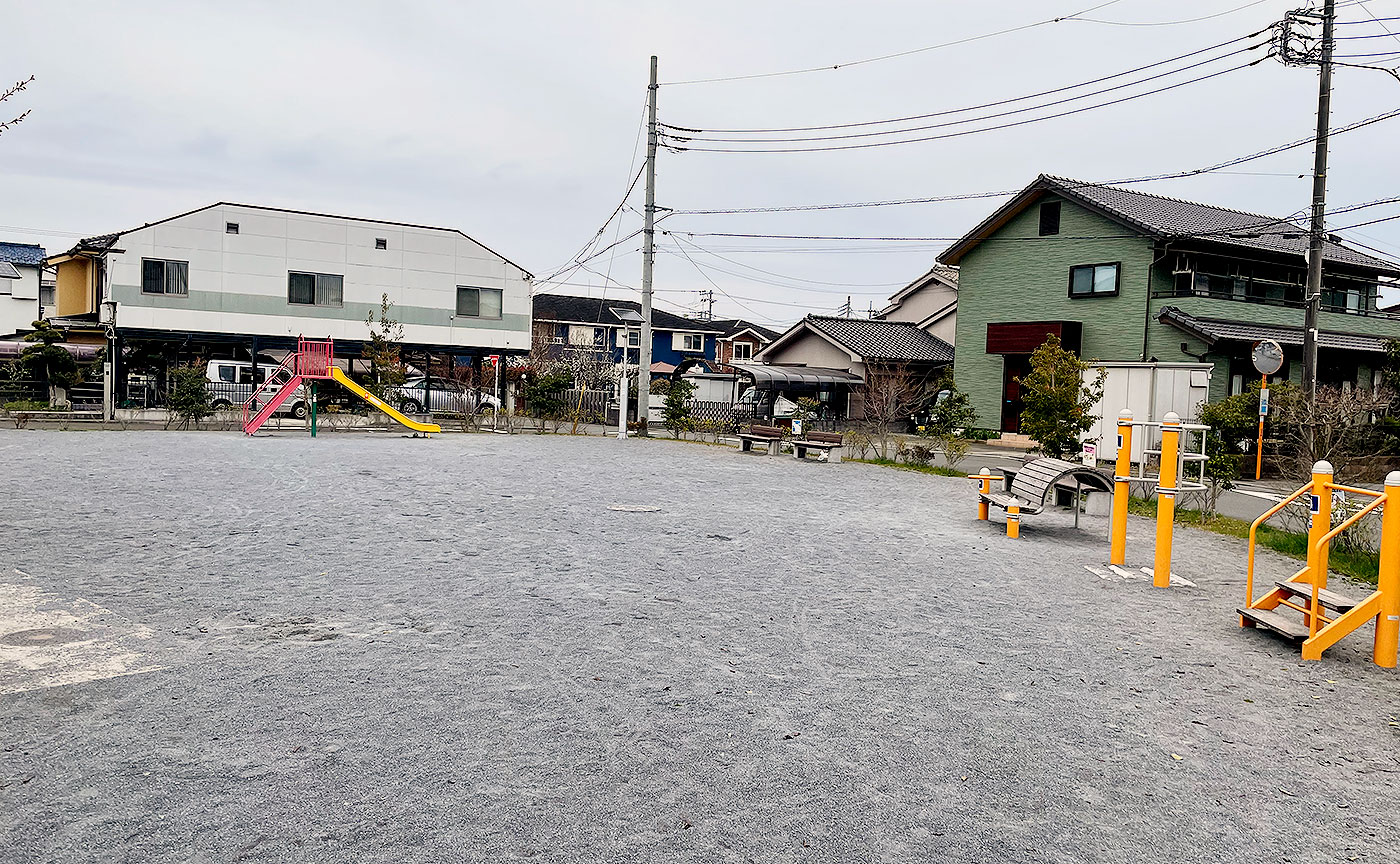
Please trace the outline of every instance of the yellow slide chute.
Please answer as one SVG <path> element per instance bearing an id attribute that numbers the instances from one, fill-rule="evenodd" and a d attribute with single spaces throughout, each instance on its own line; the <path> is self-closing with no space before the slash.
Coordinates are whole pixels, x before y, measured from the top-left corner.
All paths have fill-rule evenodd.
<path id="1" fill-rule="evenodd" d="M 329 370 L 332 378 L 356 395 L 387 415 L 396 422 L 416 432 L 427 433 L 441 433 L 440 425 L 414 421 L 352 381 L 341 369 L 332 365 Z"/>

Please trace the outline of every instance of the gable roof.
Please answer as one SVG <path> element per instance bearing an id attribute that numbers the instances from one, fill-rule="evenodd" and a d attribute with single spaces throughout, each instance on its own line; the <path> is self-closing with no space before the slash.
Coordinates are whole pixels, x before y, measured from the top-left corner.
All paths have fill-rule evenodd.
<path id="1" fill-rule="evenodd" d="M 953 346 L 909 322 L 891 322 L 882 320 L 809 315 L 801 322 L 845 347 L 866 360 L 885 360 L 908 362 L 950 363 L 953 359 Z"/>
<path id="2" fill-rule="evenodd" d="M 45 251 L 43 247 L 33 244 L 0 242 L 0 262 L 24 266 L 41 267 L 45 258 Z"/>
<path id="3" fill-rule="evenodd" d="M 459 229 L 324 213 L 261 205 L 245 204 L 227 201 L 220 201 L 126 230 L 82 239 L 65 255 L 107 251 L 121 236 L 146 228 L 162 224 L 217 207 L 225 206 L 279 213 L 310 216 L 373 224 L 455 233 L 469 240 L 519 270 L 528 279 L 533 279 L 533 275 L 527 270 Z"/>
<path id="4" fill-rule="evenodd" d="M 747 330 L 752 332 L 765 342 L 771 342 L 779 336 L 778 332 L 742 319 L 716 319 L 707 323 L 720 330 L 722 339 L 729 339 Z"/>
<path id="5" fill-rule="evenodd" d="M 610 311 L 615 308 L 629 310 L 640 314 L 641 306 L 637 301 L 605 299 L 546 293 L 537 293 L 533 298 L 533 316 L 535 320 L 550 320 L 607 326 L 621 326 L 624 322 Z M 652 314 L 652 327 L 658 329 L 697 332 L 720 332 L 713 322 L 705 322 L 676 315 L 653 307 Z"/>
<path id="6" fill-rule="evenodd" d="M 878 315 L 882 317 L 901 305 L 903 301 L 913 294 L 932 283 L 937 283 L 952 288 L 955 292 L 958 287 L 958 271 L 954 268 L 939 264 L 935 264 L 931 269 L 891 296 L 885 308 Z"/>
<path id="7" fill-rule="evenodd" d="M 1046 194 L 1059 195 L 1145 236 L 1161 240 L 1190 240 L 1238 249 L 1247 249 L 1306 258 L 1309 242 L 1307 229 L 1289 220 L 1109 186 L 1043 174 L 939 256 L 938 262 L 955 266 L 966 253 Z M 1324 243 L 1324 261 L 1362 268 L 1380 274 L 1400 276 L 1400 266 L 1375 258 L 1330 239 Z"/>

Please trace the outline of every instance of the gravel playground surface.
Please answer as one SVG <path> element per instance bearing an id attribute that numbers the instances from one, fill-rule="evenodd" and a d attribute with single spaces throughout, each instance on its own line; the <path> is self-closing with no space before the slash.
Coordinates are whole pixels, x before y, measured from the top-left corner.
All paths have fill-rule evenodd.
<path id="1" fill-rule="evenodd" d="M 1019 542 L 975 518 L 973 482 L 858 464 L 807 464 L 687 443 L 452 434 L 425 441 L 380 434 L 242 436 L 220 433 L 0 431 L 0 470 L 7 479 L 0 595 L 0 844 L 5 862 L 448 861 L 1072 862 L 1397 861 L 1400 832 L 1400 676 L 1371 665 L 1369 628 L 1308 665 L 1287 642 L 1238 627 L 1233 610 L 1243 595 L 1244 542 L 1178 528 L 1175 571 L 1198 584 L 1164 590 L 1087 571 L 1106 559 L 1105 520 L 1087 517 L 1076 532 L 1066 511 L 1025 518 Z M 1150 564 L 1151 524 L 1131 524 L 1130 561 Z M 1283 578 L 1295 562 L 1262 552 L 1262 576 Z"/>

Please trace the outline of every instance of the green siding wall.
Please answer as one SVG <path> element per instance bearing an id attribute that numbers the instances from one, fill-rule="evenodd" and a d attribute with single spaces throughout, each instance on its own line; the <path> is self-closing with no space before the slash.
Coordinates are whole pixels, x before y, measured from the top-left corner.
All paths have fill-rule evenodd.
<path id="1" fill-rule="evenodd" d="M 985 354 L 987 324 L 992 323 L 1066 320 L 1083 322 L 1082 357 L 1108 361 L 1140 361 L 1153 245 L 1147 237 L 1124 237 L 1130 232 L 1122 226 L 1060 198 L 1063 203 L 1059 235 L 1038 238 L 1039 206 L 1032 205 L 964 256 L 960 262 L 955 371 L 956 384 L 970 395 L 980 426 L 997 429 L 1000 423 L 1003 368 L 1002 356 Z M 1121 262 L 1119 296 L 1072 299 L 1067 296 L 1071 266 Z"/>
<path id="2" fill-rule="evenodd" d="M 1249 348 L 1241 343 L 1218 343 L 1212 350 L 1201 341 L 1156 319 L 1161 307 L 1171 305 L 1197 317 L 1302 327 L 1303 310 L 1204 297 L 1149 297 L 1149 278 L 1152 293 L 1166 293 L 1174 285 L 1169 261 L 1154 262 L 1153 242 L 1145 236 L 1123 237 L 1131 231 L 1069 201 L 1048 196 L 1041 200 L 1062 200 L 1061 234 L 1038 238 L 1038 205 L 1032 205 L 964 256 L 960 264 L 955 371 L 956 384 L 970 395 L 980 427 L 1000 427 L 1003 357 L 984 353 L 988 323 L 1068 320 L 1083 323 L 1082 357 L 1111 363 L 1155 359 L 1162 362 L 1215 362 L 1209 397 L 1214 401 L 1228 396 L 1231 357 L 1245 357 Z M 1068 299 L 1069 267 L 1121 261 L 1120 294 L 1115 297 Z M 1400 320 L 1322 312 L 1320 330 L 1400 339 Z M 1365 355 L 1352 355 L 1360 361 L 1355 383 L 1369 387 L 1373 365 Z M 1301 382 L 1300 349 L 1287 347 L 1289 379 Z M 1147 355 L 1143 356 L 1144 329 L 1147 337 Z"/>

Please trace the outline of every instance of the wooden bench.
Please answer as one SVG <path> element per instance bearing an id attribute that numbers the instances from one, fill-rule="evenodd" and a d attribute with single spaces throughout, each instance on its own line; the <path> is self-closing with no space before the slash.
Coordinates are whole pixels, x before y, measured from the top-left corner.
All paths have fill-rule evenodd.
<path id="1" fill-rule="evenodd" d="M 762 443 L 766 447 L 767 455 L 778 455 L 781 441 L 787 431 L 781 427 L 769 426 L 754 424 L 749 427 L 748 432 L 738 434 L 741 452 L 750 452 L 756 443 Z"/>
<path id="2" fill-rule="evenodd" d="M 1004 510 L 1014 504 L 1020 505 L 1020 515 L 1033 515 L 1044 511 L 1051 490 L 1072 480 L 1076 495 L 1075 522 L 1078 523 L 1078 493 L 1085 488 L 1095 491 L 1113 492 L 1113 478 L 1103 471 L 1080 464 L 1052 458 L 1039 458 L 1017 468 L 1005 468 L 1002 473 L 1010 479 L 1008 491 L 980 495 L 981 499 Z"/>
<path id="3" fill-rule="evenodd" d="M 809 431 L 800 439 L 796 439 L 792 441 L 794 457 L 800 460 L 805 459 L 808 451 L 815 451 L 824 455 L 829 463 L 840 463 L 842 458 L 843 436 L 839 433 L 832 433 L 817 431 Z"/>

